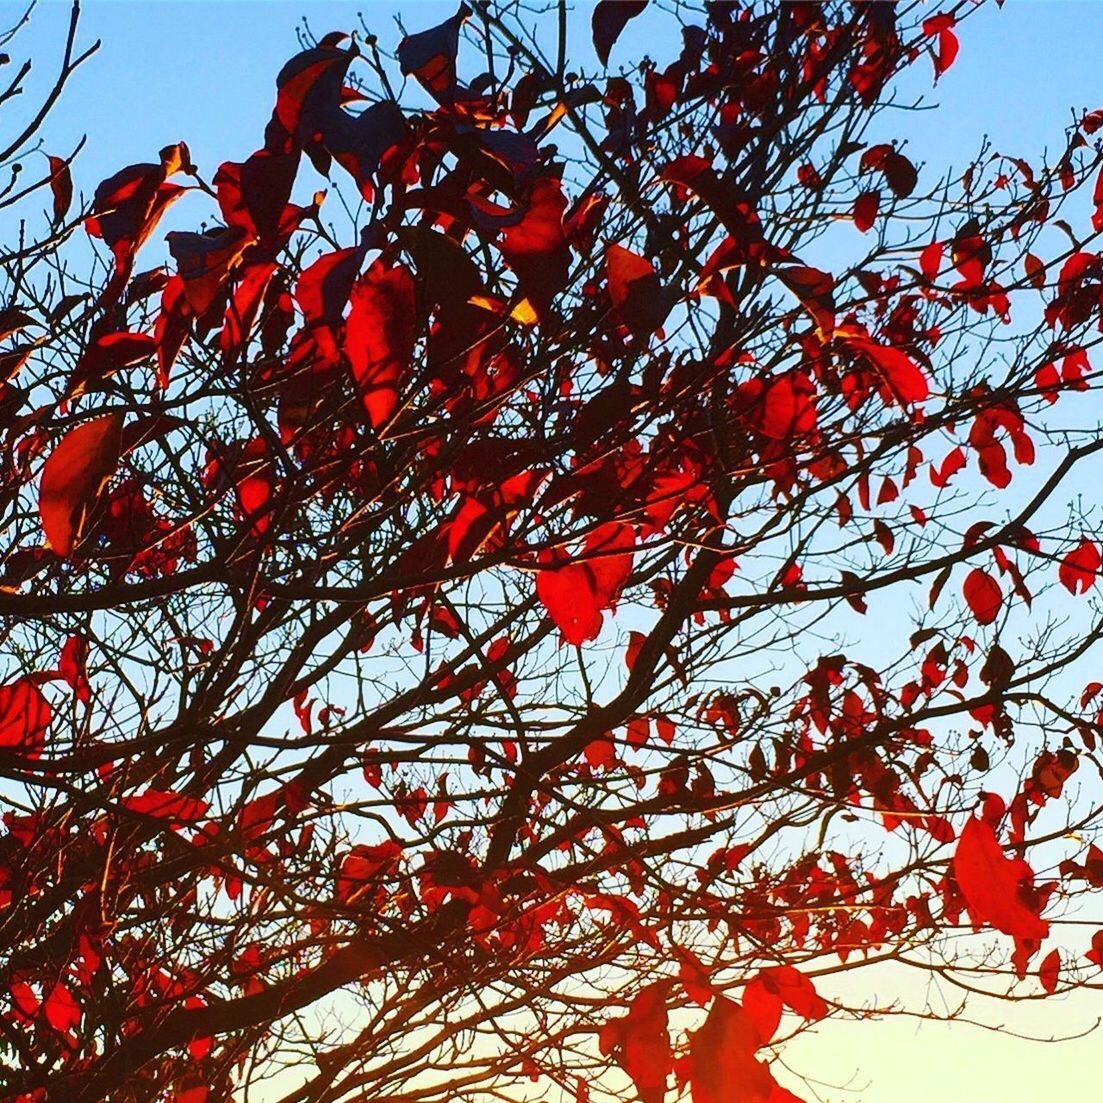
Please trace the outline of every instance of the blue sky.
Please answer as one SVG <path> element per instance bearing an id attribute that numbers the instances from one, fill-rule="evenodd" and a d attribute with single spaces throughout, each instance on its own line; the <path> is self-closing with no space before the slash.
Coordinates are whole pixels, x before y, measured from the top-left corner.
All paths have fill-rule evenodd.
<path id="1" fill-rule="evenodd" d="M 432 25 L 455 11 L 453 0 L 351 3 L 178 0 L 86 0 L 80 37 L 86 42 L 100 37 L 102 49 L 76 77 L 46 131 L 51 152 L 68 151 L 84 132 L 90 141 L 74 173 L 78 188 L 91 192 L 99 180 L 131 162 L 154 159 L 160 146 L 182 138 L 188 142 L 197 163 L 208 178 L 223 159 L 243 157 L 258 146 L 273 103 L 275 72 L 298 49 L 294 30 L 306 15 L 316 33 L 355 27 L 359 10 L 384 45 L 394 45 L 400 36 L 393 18 L 398 10 L 410 30 Z M 1034 158 L 1047 145 L 1057 150 L 1072 109 L 1103 106 L 1103 87 L 1097 77 L 1099 44 L 1103 39 L 1103 3 L 1010 1 L 1002 10 L 993 5 L 971 17 L 961 31 L 962 52 L 932 99 L 941 109 L 900 120 L 898 131 L 909 135 L 915 155 L 939 165 L 964 162 L 986 132 L 1001 151 Z M 41 0 L 29 27 L 10 50 L 17 61 L 25 51 L 36 60 L 36 76 L 43 81 L 56 67 L 70 8 L 66 0 Z M 675 36 L 657 35 L 641 19 L 629 26 L 613 54 L 613 63 L 649 48 L 660 62 L 679 47 Z M 588 19 L 582 3 L 578 17 L 580 61 L 591 69 L 597 66 L 585 33 Z M 923 61 L 916 86 L 929 86 L 929 70 Z"/>
<path id="2" fill-rule="evenodd" d="M 410 30 L 432 25 L 454 12 L 455 2 L 358 3 L 149 0 L 141 3 L 86 0 L 80 41 L 103 40 L 101 51 L 77 74 L 45 130 L 47 150 L 67 154 L 85 132 L 90 138 L 73 171 L 77 188 L 89 195 L 100 180 L 132 162 L 155 159 L 159 147 L 183 138 L 207 180 L 223 159 L 241 159 L 259 146 L 273 102 L 275 74 L 298 48 L 294 30 L 306 14 L 315 33 L 355 27 L 359 10 L 385 46 L 393 46 L 400 36 L 392 18 L 398 9 Z M 1103 3 L 1010 1 L 1002 10 L 991 6 L 971 17 L 961 31 L 962 55 L 929 99 L 939 108 L 900 119 L 895 133 L 908 136 L 913 160 L 928 161 L 936 174 L 953 165 L 964 167 L 986 133 L 999 151 L 1036 160 L 1046 146 L 1058 154 L 1067 124 L 1083 110 L 1103 106 L 1098 56 L 1103 36 Z M 902 1103 L 1083 1098 L 1083 1084 L 1103 1079 L 1103 1051 L 1096 1037 L 1055 1050 L 1026 1046 L 1010 1035 L 901 1022 L 834 1027 L 791 1048 L 796 1066 L 838 1084 L 861 1068 L 851 1093 L 824 1088 L 824 1098 L 868 1103 Z M 28 53 L 35 59 L 38 88 L 55 72 L 70 9 L 65 0 L 41 0 L 29 27 L 9 49 L 17 62 Z M 1029 1035 L 1073 1032 L 1092 1022 L 1098 997 L 1091 992 L 1080 998 L 981 1015 Z M 677 42 L 639 21 L 628 27 L 612 62 L 655 48 L 659 63 L 677 48 Z M 581 65 L 597 68 L 585 31 L 587 5 L 580 3 L 578 47 Z M 199 198 L 181 218 L 194 224 L 212 209 Z M 930 65 L 921 60 L 915 86 L 929 88 Z"/>

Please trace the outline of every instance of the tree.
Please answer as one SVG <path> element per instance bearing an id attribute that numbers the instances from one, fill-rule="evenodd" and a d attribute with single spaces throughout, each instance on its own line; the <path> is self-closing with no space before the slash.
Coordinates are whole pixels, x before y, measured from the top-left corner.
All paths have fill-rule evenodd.
<path id="1" fill-rule="evenodd" d="M 369 30 L 308 41 L 278 75 L 275 109 L 259 149 L 205 177 L 182 141 L 102 182 L 75 217 L 108 258 L 75 299 L 61 233 L 45 254 L 65 278 L 14 287 L 10 302 L 46 329 L 5 394 L 0 741 L 5 833 L 0 838 L 0 1039 L 9 1096 L 27 1101 L 224 1100 L 245 1083 L 286 1102 L 547 1097 L 792 1101 L 772 1062 L 781 1039 L 847 1007 L 819 977 L 893 961 L 1008 998 L 1099 982 L 1103 934 L 1084 935 L 1103 870 L 1097 799 L 1065 783 L 1099 769 L 1100 683 L 1084 683 L 1097 646 L 1098 514 L 1065 501 L 1103 444 L 1090 407 L 1103 296 L 1103 259 L 1091 247 L 1103 222 L 1080 198 L 1103 164 L 1087 114 L 1052 167 L 984 151 L 961 179 L 911 163 L 900 135 L 877 139 L 906 68 L 952 65 L 965 6 L 648 4 L 605 2 L 584 13 L 482 2 L 401 38 L 393 57 Z M 139 272 L 166 208 L 178 203 L 210 228 L 164 235 L 171 261 Z M 642 23 L 669 46 L 658 63 L 627 52 Z M 590 19 L 595 57 L 567 49 L 576 19 Z"/>

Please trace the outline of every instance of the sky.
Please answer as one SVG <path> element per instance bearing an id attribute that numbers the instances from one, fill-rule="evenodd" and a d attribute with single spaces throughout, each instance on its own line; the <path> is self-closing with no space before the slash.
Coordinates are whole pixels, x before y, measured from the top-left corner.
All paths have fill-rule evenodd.
<path id="1" fill-rule="evenodd" d="M 396 11 L 411 31 L 433 25 L 454 12 L 454 2 L 358 3 L 150 0 L 141 3 L 85 0 L 79 42 L 102 39 L 102 47 L 74 78 L 46 127 L 46 151 L 66 155 L 86 133 L 89 141 L 72 171 L 78 191 L 90 194 L 100 180 L 132 162 L 154 160 L 160 147 L 182 138 L 208 181 L 222 159 L 242 159 L 259 145 L 273 102 L 275 73 L 298 48 L 294 30 L 306 15 L 315 34 L 355 27 L 359 10 L 385 45 L 397 42 Z M 1103 1013 L 1098 991 L 1058 1000 L 981 1008 L 976 1016 L 990 1026 L 1007 1024 L 1004 1032 L 956 1024 L 949 1026 L 899 1019 L 887 1023 L 835 1024 L 791 1045 L 784 1056 L 790 1065 L 819 1079 L 820 1099 L 861 1103 L 985 1103 L 1087 1098 L 1103 1079 L 1103 1033 L 1053 1046 L 1026 1043 L 1016 1035 L 1047 1036 L 1079 1033 Z M 969 19 L 962 31 L 962 55 L 929 99 L 932 109 L 900 120 L 911 157 L 938 168 L 965 164 L 985 134 L 1001 152 L 1037 159 L 1046 147 L 1059 152 L 1069 120 L 1103 104 L 1099 51 L 1103 36 L 1103 3 L 1009 1 L 1001 10 L 992 5 Z M 70 8 L 63 0 L 41 0 L 26 31 L 8 48 L 16 61 L 29 53 L 36 65 L 27 103 L 56 71 Z M 639 19 L 628 27 L 612 57 L 614 64 L 657 45 Z M 923 995 L 915 979 L 882 975 L 875 993 L 883 1001 L 897 991 L 914 997 Z M 584 33 L 576 44 L 589 68 L 596 64 Z M 205 205 L 178 214 L 193 223 L 211 212 Z M 11 0 L 0 7 L 0 20 L 20 10 Z M 815 1097 L 804 1086 L 790 1082 L 811 1103 Z M 673 52 L 675 42 L 657 44 Z M 920 82 L 929 89 L 929 71 Z"/>

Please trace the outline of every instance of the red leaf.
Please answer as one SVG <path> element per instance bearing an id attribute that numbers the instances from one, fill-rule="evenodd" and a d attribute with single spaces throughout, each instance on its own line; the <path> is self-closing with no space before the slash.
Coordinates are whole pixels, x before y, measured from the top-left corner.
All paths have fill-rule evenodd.
<path id="1" fill-rule="evenodd" d="M 816 324 L 821 340 L 826 341 L 831 340 L 835 330 L 835 306 L 834 297 L 835 281 L 831 274 L 812 267 L 802 266 L 779 268 L 775 275 L 798 299 Z"/>
<path id="2" fill-rule="evenodd" d="M 921 273 L 927 280 L 933 280 L 937 275 L 941 265 L 943 254 L 943 246 L 941 242 L 935 241 L 926 246 L 920 254 L 919 263 Z"/>
<path id="3" fill-rule="evenodd" d="M 1024 255 L 1024 270 L 1030 284 L 1037 290 L 1044 289 L 1046 281 L 1046 271 L 1045 266 L 1039 258 L 1029 252 Z"/>
<path id="4" fill-rule="evenodd" d="M 690 1074 L 693 1103 L 766 1103 L 777 1085 L 766 1063 L 756 1059 L 755 1053 L 759 1045 L 759 1034 L 754 1022 L 739 1004 L 722 996 L 717 996 L 703 1026 L 690 1034 Z"/>
<path id="5" fill-rule="evenodd" d="M 234 475 L 234 492 L 241 515 L 249 522 L 251 534 L 259 539 L 270 526 L 272 512 L 270 502 L 273 491 L 273 473 L 268 443 L 264 437 L 256 437 L 245 446 L 240 455 L 240 463 Z"/>
<path id="6" fill-rule="evenodd" d="M 757 432 L 763 436 L 776 440 L 786 440 L 807 435 L 816 429 L 817 415 L 815 404 L 816 388 L 810 377 L 802 371 L 793 370 L 765 380 L 751 379 L 739 386 L 740 397 Z"/>
<path id="7" fill-rule="evenodd" d="M 159 314 L 155 324 L 154 335 L 157 345 L 158 373 L 158 384 L 163 389 L 168 387 L 172 367 L 191 330 L 191 313 L 186 300 L 184 283 L 179 275 L 173 275 L 166 281 L 162 294 Z"/>
<path id="8" fill-rule="evenodd" d="M 1092 936 L 1091 944 L 1092 948 L 1085 953 L 1085 958 L 1089 961 L 1103 969 L 1103 928 Z"/>
<path id="9" fill-rule="evenodd" d="M 358 844 L 346 854 L 341 864 L 337 887 L 337 898 L 346 905 L 362 901 L 369 889 L 375 889 L 395 868 L 403 852 L 401 846 L 392 839 L 376 845 Z"/>
<path id="10" fill-rule="evenodd" d="M 852 216 L 855 226 L 863 233 L 868 231 L 873 225 L 877 217 L 880 200 L 880 191 L 869 191 L 859 195 L 855 201 Z"/>
<path id="11" fill-rule="evenodd" d="M 106 307 L 117 302 L 130 274 L 137 251 L 150 235 L 164 212 L 186 189 L 166 181 L 166 176 L 183 169 L 186 158 L 181 156 L 181 144 L 163 149 L 161 164 L 142 163 L 127 167 L 101 183 L 94 194 L 91 216 L 84 222 L 88 234 L 103 240 L 113 253 L 115 261 L 115 275 L 100 296 L 99 305 Z"/>
<path id="12" fill-rule="evenodd" d="M 861 336 L 849 336 L 843 340 L 847 346 L 857 352 L 876 370 L 882 381 L 881 392 L 886 401 L 906 405 L 924 401 L 929 397 L 929 384 L 921 368 L 904 352 L 890 345 L 883 345 Z"/>
<path id="13" fill-rule="evenodd" d="M 1073 595 L 1084 594 L 1094 585 L 1103 561 L 1099 548 L 1095 543 L 1084 538 L 1078 547 L 1066 555 L 1061 562 L 1058 573 L 1061 584 Z"/>
<path id="14" fill-rule="evenodd" d="M 175 231 L 164 235 L 170 252 L 177 263 L 178 274 L 183 281 L 186 300 L 194 315 L 200 318 L 212 306 L 245 250 L 251 243 L 251 239 L 240 226 L 214 228 L 204 233 L 181 232 Z"/>
<path id="15" fill-rule="evenodd" d="M 944 488 L 954 474 L 965 466 L 966 460 L 962 447 L 957 447 L 946 456 L 940 467 L 936 469 L 932 463 L 930 470 L 930 482 L 937 488 Z"/>
<path id="16" fill-rule="evenodd" d="M 765 983 L 775 989 L 787 1007 L 807 1020 L 816 1021 L 826 1017 L 828 1009 L 826 1002 L 819 996 L 811 979 L 792 966 L 782 965 L 765 969 L 760 972 L 759 976 Z"/>
<path id="17" fill-rule="evenodd" d="M 365 255 L 365 249 L 358 245 L 324 254 L 303 271 L 295 286 L 294 297 L 309 324 L 334 327 L 340 323 Z"/>
<path id="18" fill-rule="evenodd" d="M 668 979 L 643 987 L 630 1006 L 627 1016 L 610 1021 L 601 1029 L 598 1046 L 603 1054 L 613 1054 L 621 1067 L 632 1079 L 641 1103 L 663 1103 L 668 1078 L 673 1066 L 672 1054 L 668 1029 L 666 1000 L 672 983 Z"/>
<path id="19" fill-rule="evenodd" d="M 69 166 L 63 159 L 52 155 L 48 155 L 50 174 L 50 187 L 53 198 L 52 222 L 56 226 L 61 225 L 71 205 L 73 193 L 73 186 Z"/>
<path id="20" fill-rule="evenodd" d="M 78 701 L 86 702 L 90 699 L 91 691 L 85 668 L 88 649 L 87 641 L 74 634 L 66 642 L 62 649 L 59 659 L 58 669 L 61 676 L 73 690 Z"/>
<path id="21" fill-rule="evenodd" d="M 578 645 L 596 638 L 603 623 L 602 610 L 615 606 L 620 590 L 631 571 L 635 536 L 631 526 L 611 522 L 598 527 L 585 541 L 581 561 L 556 566 L 551 562 L 536 574 L 537 596 L 568 642 Z"/>
<path id="22" fill-rule="evenodd" d="M 1097 109 L 1085 114 L 1080 124 L 1085 133 L 1089 135 L 1093 134 L 1103 126 L 1103 109 Z"/>
<path id="23" fill-rule="evenodd" d="M 115 332 L 98 337 L 85 349 L 73 370 L 67 386 L 69 397 L 75 397 L 82 393 L 90 386 L 97 388 L 100 383 L 123 368 L 138 363 L 154 355 L 158 344 L 155 338 L 145 334 L 133 332 Z"/>
<path id="24" fill-rule="evenodd" d="M 897 152 L 891 144 L 884 143 L 871 147 L 864 152 L 860 162 L 859 171 L 864 173 L 873 170 L 881 171 L 894 194 L 901 198 L 905 198 L 913 192 L 917 183 L 917 175 L 915 167 L 908 158 Z"/>
<path id="25" fill-rule="evenodd" d="M 16 749 L 32 759 L 38 757 L 44 748 L 45 734 L 51 720 L 52 712 L 49 704 L 41 692 L 30 678 L 22 678 L 0 687 L 0 748 Z"/>
<path id="26" fill-rule="evenodd" d="M 595 51 L 603 66 L 607 65 L 611 49 L 629 21 L 640 14 L 647 7 L 647 0 L 600 0 L 593 9 L 592 24 L 592 35 Z"/>
<path id="27" fill-rule="evenodd" d="M 611 734 L 608 733 L 588 742 L 583 749 L 583 754 L 590 768 L 607 770 L 612 768 L 617 764 L 616 745 Z"/>
<path id="28" fill-rule="evenodd" d="M 938 37 L 938 51 L 934 59 L 934 63 L 936 80 L 952 65 L 957 55 L 959 47 L 958 39 L 951 29 L 956 25 L 955 15 L 949 13 L 940 13 L 923 21 L 923 32 L 926 37 Z"/>
<path id="29" fill-rule="evenodd" d="M 644 257 L 619 245 L 612 245 L 607 249 L 606 260 L 610 298 L 619 317 L 638 341 L 644 343 L 660 328 L 668 312 L 659 278 L 652 264 Z"/>
<path id="30" fill-rule="evenodd" d="M 400 264 L 389 268 L 380 260 L 376 260 L 354 286 L 351 296 L 351 308 L 346 327 L 345 349 L 371 425 L 378 430 L 389 421 L 397 405 L 399 390 L 408 372 L 416 341 L 417 327 L 414 280 L 408 269 Z"/>
<path id="31" fill-rule="evenodd" d="M 1038 974 L 1042 986 L 1047 993 L 1051 994 L 1055 992 L 1059 982 L 1061 961 L 1059 949 L 1055 948 L 1048 954 L 1039 967 Z"/>
<path id="32" fill-rule="evenodd" d="M 597 527 L 586 539 L 583 546 L 583 552 L 593 573 L 598 597 L 603 608 L 614 608 L 621 591 L 631 572 L 635 542 L 635 531 L 631 525 L 614 522 L 609 522 Z"/>
<path id="33" fill-rule="evenodd" d="M 123 414 L 112 414 L 82 424 L 71 430 L 55 448 L 43 466 L 39 496 L 39 510 L 46 539 L 53 551 L 64 556 L 70 555 L 81 534 L 84 521 L 100 492 L 116 468 L 121 448 Z"/>
<path id="34" fill-rule="evenodd" d="M 828 1013 L 827 1004 L 817 993 L 811 980 L 792 966 L 777 966 L 761 970 L 746 986 L 743 997 L 743 1008 L 754 1023 L 759 1037 L 759 1045 L 765 1045 L 773 1037 L 778 1025 L 783 1004 L 807 1020 L 813 1021 L 821 1019 Z"/>
<path id="35" fill-rule="evenodd" d="M 225 312 L 219 340 L 224 362 L 231 362 L 236 359 L 248 338 L 265 293 L 278 267 L 273 261 L 247 265 L 236 285 Z"/>
<path id="36" fill-rule="evenodd" d="M 803 186 L 813 191 L 821 191 L 823 187 L 823 181 L 821 176 L 814 166 L 808 163 L 804 163 L 798 166 L 797 175 L 798 182 Z"/>
<path id="37" fill-rule="evenodd" d="M 1048 934 L 1049 925 L 1023 902 L 1019 894 L 1019 885 L 1032 883 L 1033 873 L 1023 859 L 1011 859 L 1006 856 L 991 825 L 984 820 L 971 817 L 961 833 L 953 861 L 954 877 L 964 897 L 974 924 L 985 923 L 1017 939 L 1043 940 Z"/>
<path id="38" fill-rule="evenodd" d="M 67 1032 L 79 1024 L 81 1017 L 81 1010 L 72 994 L 66 986 L 57 982 L 42 1004 L 47 1021 L 52 1028 L 60 1033 Z"/>
<path id="39" fill-rule="evenodd" d="M 713 996 L 709 971 L 695 954 L 686 948 L 675 946 L 674 951 L 680 962 L 679 977 L 689 999 L 701 1006 L 705 1006 Z"/>
<path id="40" fill-rule="evenodd" d="M 982 569 L 976 568 L 966 577 L 963 587 L 963 595 L 978 623 L 984 625 L 992 623 L 1000 612 L 1002 601 L 1002 592 L 998 583 L 991 575 Z"/>
<path id="41" fill-rule="evenodd" d="M 568 564 L 563 566 L 541 570 L 537 573 L 536 594 L 568 643 L 579 645 L 595 638 L 601 630 L 603 617 L 597 601 L 592 573 L 585 564 Z"/>
<path id="42" fill-rule="evenodd" d="M 744 990 L 742 1002 L 743 1009 L 754 1025 L 759 1045 L 764 1045 L 772 1039 L 780 1022 L 783 1005 L 781 997 L 773 987 L 765 984 L 760 975 L 748 982 Z"/>
<path id="43" fill-rule="evenodd" d="M 205 801 L 172 792 L 168 792 L 153 788 L 149 788 L 142 793 L 123 798 L 121 805 L 130 812 L 151 817 L 176 821 L 195 822 L 204 816 L 209 806 Z"/>
<path id="44" fill-rule="evenodd" d="M 520 289 L 529 300 L 539 318 L 545 318 L 555 296 L 566 283 L 570 261 L 570 251 L 563 226 L 563 214 L 568 204 L 558 180 L 544 177 L 534 182 L 527 207 L 518 221 L 505 227 L 499 248 L 516 275 Z"/>
<path id="45" fill-rule="evenodd" d="M 250 237 L 268 241 L 275 239 L 292 189 L 300 158 L 299 153 L 275 153 L 265 149 L 255 153 L 243 163 L 225 161 L 219 168 L 213 180 L 222 214 L 228 226 L 238 227 Z"/>

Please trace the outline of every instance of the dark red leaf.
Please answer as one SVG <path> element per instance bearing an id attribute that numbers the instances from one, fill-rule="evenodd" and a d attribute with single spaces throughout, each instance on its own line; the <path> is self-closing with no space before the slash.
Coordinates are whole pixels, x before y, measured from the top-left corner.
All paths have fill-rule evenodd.
<path id="1" fill-rule="evenodd" d="M 441 103 L 451 103 L 456 93 L 456 63 L 460 30 L 471 13 L 466 4 L 461 3 L 457 13 L 440 25 L 406 37 L 398 44 L 397 55 L 403 75 L 414 75 L 421 85 Z"/>
<path id="2" fill-rule="evenodd" d="M 674 951 L 680 963 L 679 970 L 679 978 L 689 999 L 701 1006 L 705 1006 L 713 996 L 709 970 L 691 950 L 675 945 Z"/>
<path id="3" fill-rule="evenodd" d="M 276 238 L 284 211 L 289 199 L 299 163 L 299 152 L 275 153 L 263 148 L 241 163 L 223 162 L 213 180 L 222 214 L 228 226 L 237 227 L 248 237 L 272 242 Z"/>
<path id="4" fill-rule="evenodd" d="M 87 347 L 75 366 L 67 387 L 68 397 L 75 397 L 90 388 L 97 389 L 100 384 L 116 372 L 153 356 L 157 347 L 157 340 L 148 334 L 125 332 L 117 332 L 98 337 Z"/>
<path id="5" fill-rule="evenodd" d="M 821 340 L 827 342 L 835 335 L 835 305 L 834 298 L 835 282 L 832 274 L 804 265 L 776 269 L 776 276 L 798 299 L 816 324 Z"/>
<path id="6" fill-rule="evenodd" d="M 909 159 L 897 152 L 891 144 L 886 143 L 873 146 L 867 149 L 860 160 L 859 172 L 881 171 L 887 183 L 895 195 L 904 199 L 913 192 L 917 183 L 917 173 Z"/>
<path id="7" fill-rule="evenodd" d="M 880 191 L 868 191 L 859 195 L 855 201 L 852 216 L 855 226 L 863 233 L 872 228 L 878 213 L 880 201 Z"/>
<path id="8" fill-rule="evenodd" d="M 647 0 L 600 0 L 594 7 L 592 18 L 592 38 L 596 53 L 603 66 L 608 64 L 610 51 L 629 21 L 643 12 L 647 5 Z"/>
<path id="9" fill-rule="evenodd" d="M 53 198 L 52 222 L 55 226 L 59 226 L 63 221 L 71 205 L 73 194 L 73 186 L 69 167 L 65 160 L 52 155 L 48 157 L 50 173 L 50 187 Z"/>
<path id="10" fill-rule="evenodd" d="M 340 323 L 366 252 L 361 245 L 324 254 L 306 268 L 299 277 L 294 290 L 295 300 L 310 324 L 335 328 Z"/>
<path id="11" fill-rule="evenodd" d="M 177 262 L 178 273 L 183 281 L 186 300 L 194 316 L 201 317 L 214 302 L 251 240 L 240 226 L 216 227 L 204 233 L 172 232 L 165 235 L 170 253 Z"/>
<path id="12" fill-rule="evenodd" d="M 637 340 L 644 343 L 660 328 L 668 312 L 666 301 L 658 276 L 652 264 L 644 257 L 619 245 L 608 247 L 606 259 L 609 290 L 615 311 Z"/>
<path id="13" fill-rule="evenodd" d="M 563 216 L 567 203 L 559 181 L 552 178 L 540 178 L 533 186 L 527 206 L 519 220 L 505 228 L 499 248 L 516 274 L 521 291 L 530 301 L 538 317 L 545 318 L 555 296 L 566 283 L 570 258 L 570 252 L 563 226 Z"/>
<path id="14" fill-rule="evenodd" d="M 43 530 L 50 546 L 58 555 L 69 556 L 79 539 L 84 521 L 104 485 L 115 471 L 121 450 L 123 414 L 112 414 L 82 424 L 71 430 L 54 449 L 43 468 L 40 484 L 39 507 Z"/>

